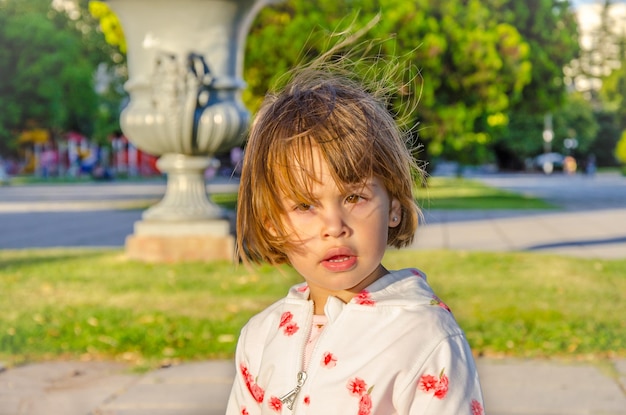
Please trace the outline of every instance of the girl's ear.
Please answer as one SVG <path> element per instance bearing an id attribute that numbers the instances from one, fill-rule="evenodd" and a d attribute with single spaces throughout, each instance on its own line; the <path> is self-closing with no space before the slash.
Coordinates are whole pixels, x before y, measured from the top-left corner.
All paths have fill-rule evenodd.
<path id="1" fill-rule="evenodd" d="M 265 218 L 263 222 L 264 222 L 265 227 L 270 235 L 273 237 L 275 237 L 277 236 L 277 232 L 275 227 L 269 219 L 270 218 Z"/>
<path id="2" fill-rule="evenodd" d="M 389 227 L 392 228 L 397 227 L 400 223 L 402 219 L 402 212 L 401 205 L 398 199 L 394 198 L 391 202 L 389 214 Z"/>

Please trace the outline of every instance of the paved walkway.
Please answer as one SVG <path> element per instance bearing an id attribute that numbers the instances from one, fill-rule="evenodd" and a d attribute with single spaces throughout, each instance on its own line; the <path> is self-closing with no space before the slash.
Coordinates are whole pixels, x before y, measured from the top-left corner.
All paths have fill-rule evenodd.
<path id="1" fill-rule="evenodd" d="M 56 362 L 25 366 L 0 373 L 0 415 L 223 415 L 234 372 L 233 361 L 205 361 L 156 370 L 145 375 L 131 375 L 118 364 L 91 362 Z M 488 415 L 626 415 L 626 360 L 606 362 L 600 367 L 589 364 L 534 360 L 506 360 L 478 359 L 478 366 L 485 397 L 485 405 Z"/>
<path id="2" fill-rule="evenodd" d="M 626 179 L 616 176 L 576 177 L 512 176 L 503 175 L 478 178 L 492 185 L 544 197 L 560 207 L 557 211 L 426 211 L 426 222 L 418 232 L 415 249 L 433 248 L 499 251 L 524 250 L 590 257 L 626 258 Z M 233 361 L 206 361 L 160 369 L 143 375 L 132 374 L 122 364 L 107 362 L 55 362 L 5 369 L 0 362 L 0 415 L 215 415 L 224 413 L 227 396 L 234 373 Z M 58 246 L 122 246 L 125 236 L 131 233 L 133 222 L 140 219 L 142 208 L 160 197 L 165 189 L 162 181 L 135 185 L 114 183 L 65 186 L 0 187 L 0 249 Z M 540 360 L 507 360 L 479 358 L 478 364 L 486 400 L 487 413 L 491 415 L 626 415 L 626 358 L 593 363 Z"/>

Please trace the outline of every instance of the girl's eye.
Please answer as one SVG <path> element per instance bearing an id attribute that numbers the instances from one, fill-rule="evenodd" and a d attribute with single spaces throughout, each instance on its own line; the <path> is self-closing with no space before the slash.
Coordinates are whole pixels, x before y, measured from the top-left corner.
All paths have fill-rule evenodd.
<path id="1" fill-rule="evenodd" d="M 358 203 L 360 201 L 364 199 L 362 196 L 355 194 L 351 194 L 353 195 L 349 195 L 346 199 L 346 202 L 352 204 Z"/>
<path id="2" fill-rule="evenodd" d="M 295 205 L 293 209 L 293 210 L 298 211 L 308 211 L 310 210 L 312 206 L 309 204 L 304 203 L 300 203 L 296 205 Z"/>

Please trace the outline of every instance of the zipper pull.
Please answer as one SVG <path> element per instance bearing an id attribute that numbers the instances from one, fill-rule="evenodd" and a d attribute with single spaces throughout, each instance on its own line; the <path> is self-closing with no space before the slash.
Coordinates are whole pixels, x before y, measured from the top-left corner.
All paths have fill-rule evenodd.
<path id="1" fill-rule="evenodd" d="M 297 384 L 295 388 L 280 398 L 279 397 L 280 401 L 288 407 L 288 409 L 292 410 L 298 394 L 307 379 L 307 375 L 305 371 L 300 371 L 297 375 Z"/>

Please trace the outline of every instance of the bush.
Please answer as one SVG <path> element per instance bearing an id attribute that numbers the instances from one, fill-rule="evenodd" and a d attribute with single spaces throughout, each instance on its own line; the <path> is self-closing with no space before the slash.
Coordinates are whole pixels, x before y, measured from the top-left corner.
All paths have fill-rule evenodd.
<path id="1" fill-rule="evenodd" d="M 626 131 L 624 131 L 621 136 L 621 137 L 616 146 L 615 153 L 616 158 L 619 160 L 622 165 L 622 172 L 625 176 L 626 174 Z"/>

